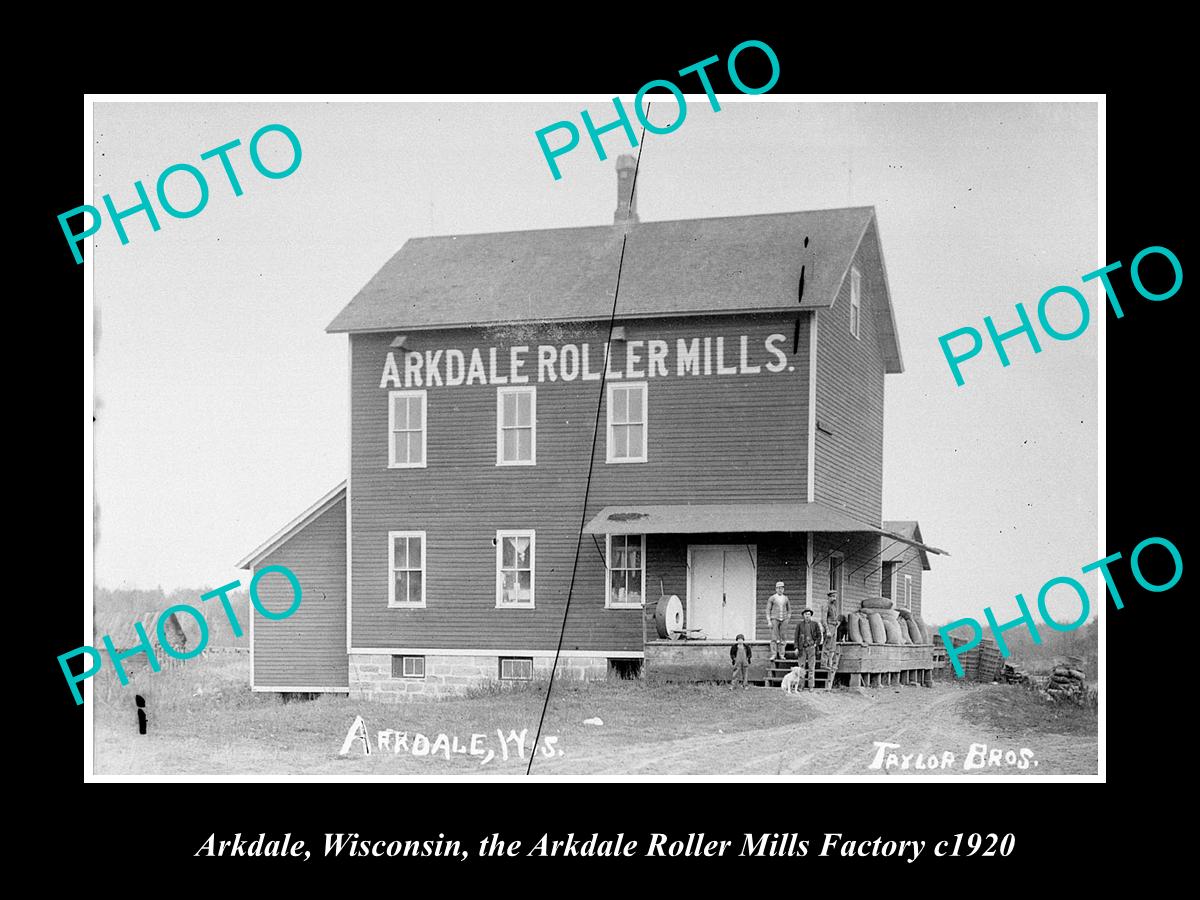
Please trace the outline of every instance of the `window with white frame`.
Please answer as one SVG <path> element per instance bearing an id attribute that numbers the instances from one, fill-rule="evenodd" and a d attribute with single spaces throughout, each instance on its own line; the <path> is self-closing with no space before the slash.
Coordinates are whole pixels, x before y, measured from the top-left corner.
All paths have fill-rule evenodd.
<path id="1" fill-rule="evenodd" d="M 647 462 L 647 434 L 648 418 L 646 381 L 627 384 L 608 384 L 607 401 L 607 463 Z"/>
<path id="2" fill-rule="evenodd" d="M 389 391 L 389 468 L 426 467 L 426 390 L 416 391 Z"/>
<path id="3" fill-rule="evenodd" d="M 497 444 L 496 465 L 536 465 L 536 388 L 532 387 L 497 388 Z"/>
<path id="4" fill-rule="evenodd" d="M 426 607 L 425 582 L 425 531 L 408 532 L 389 532 L 389 565 L 390 573 L 388 607 L 421 608 Z"/>
<path id="5" fill-rule="evenodd" d="M 904 579 L 903 595 L 900 607 L 911 611 L 912 607 L 912 576 L 905 574 Z"/>
<path id="6" fill-rule="evenodd" d="M 532 529 L 516 531 L 497 531 L 496 547 L 497 587 L 496 608 L 534 608 L 535 533 Z"/>
<path id="7" fill-rule="evenodd" d="M 861 279 L 860 272 L 856 267 L 852 267 L 850 274 L 850 332 L 856 338 L 860 338 L 861 302 Z"/>
<path id="8" fill-rule="evenodd" d="M 396 677 L 425 679 L 425 656 L 392 656 L 392 676 Z"/>
<path id="9" fill-rule="evenodd" d="M 644 598 L 645 568 L 645 535 L 607 535 L 607 569 L 606 608 L 627 608 L 642 607 Z"/>
<path id="10" fill-rule="evenodd" d="M 500 657 L 499 662 L 499 679 L 504 680 L 533 680 L 533 658 L 516 658 Z"/>

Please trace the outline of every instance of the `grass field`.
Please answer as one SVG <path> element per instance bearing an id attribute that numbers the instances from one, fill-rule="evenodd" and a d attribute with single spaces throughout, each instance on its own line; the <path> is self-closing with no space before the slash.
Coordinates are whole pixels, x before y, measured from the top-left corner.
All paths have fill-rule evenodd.
<path id="1" fill-rule="evenodd" d="M 1019 685 L 989 684 L 969 690 L 960 707 L 960 712 L 967 721 L 1015 735 L 1048 732 L 1060 734 L 1093 736 L 1097 734 L 1097 715 L 1095 710 L 1068 704 L 1053 705 L 1048 703 L 1033 692 Z"/>
<path id="2" fill-rule="evenodd" d="M 1020 686 L 940 684 L 931 689 L 911 687 L 784 696 L 780 691 L 754 688 L 744 692 L 715 684 L 665 684 L 641 679 L 555 684 L 542 733 L 557 740 L 532 748 L 545 696 L 545 684 L 522 685 L 516 690 L 480 689 L 463 698 L 384 705 L 329 694 L 312 701 L 285 701 L 277 694 L 253 694 L 248 687 L 248 654 L 220 652 L 163 672 L 137 671 L 127 687 L 119 686 L 108 668 L 95 678 L 95 772 L 99 775 L 371 775 L 375 776 L 522 775 L 533 752 L 533 774 L 747 775 L 866 774 L 876 740 L 896 740 L 909 749 L 964 752 L 971 742 L 1016 741 L 1035 750 L 1041 763 L 1036 774 L 1096 772 L 1095 712 L 1049 705 Z M 374 745 L 369 757 L 356 740 L 345 757 L 338 753 L 359 714 Z M 137 734 L 135 693 L 145 696 L 150 719 L 148 735 Z M 382 751 L 375 740 L 384 729 L 406 735 L 399 753 L 395 736 Z M 518 734 L 525 729 L 524 752 L 517 753 Z M 582 724 L 594 716 L 603 720 L 600 726 Z"/>
<path id="3" fill-rule="evenodd" d="M 435 775 L 450 772 L 524 774 L 545 698 L 545 683 L 517 690 L 481 691 L 461 699 L 378 705 L 335 695 L 284 703 L 278 695 L 249 692 L 246 654 L 219 654 L 170 670 L 137 673 L 128 687 L 102 682 L 96 686 L 95 765 L 97 774 L 185 773 L 206 774 L 318 774 Z M 555 685 L 542 734 L 557 737 L 557 756 L 570 757 L 586 746 L 588 753 L 610 753 L 667 740 L 748 731 L 804 722 L 816 714 L 802 703 L 780 703 L 776 691 L 731 691 L 720 685 L 662 684 L 617 679 L 595 683 L 561 682 Z M 346 758 L 338 754 L 356 716 L 361 714 L 372 738 L 387 729 L 408 733 L 408 751 L 363 753 L 357 741 Z M 414 756 L 411 751 L 417 732 L 432 742 L 442 733 L 468 749 L 473 733 L 487 736 L 478 743 L 494 752 L 493 758 L 462 753 Z M 145 695 L 151 723 L 146 736 L 137 735 L 134 695 Z M 509 758 L 505 760 L 498 728 L 505 735 L 527 729 L 525 756 L 515 753 L 516 740 L 508 741 Z M 539 753 L 533 764 L 534 773 L 551 758 Z M 600 717 L 602 727 L 581 724 L 591 717 Z"/>

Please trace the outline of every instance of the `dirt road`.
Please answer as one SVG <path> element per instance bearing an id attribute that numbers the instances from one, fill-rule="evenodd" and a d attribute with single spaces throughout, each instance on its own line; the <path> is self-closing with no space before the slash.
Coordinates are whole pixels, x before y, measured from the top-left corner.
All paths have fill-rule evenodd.
<path id="1" fill-rule="evenodd" d="M 534 771 L 543 774 L 679 775 L 698 774 L 758 775 L 837 775 L 922 776 L 946 774 L 1028 775 L 1095 774 L 1097 765 L 1097 739 L 1093 736 L 1038 734 L 1019 739 L 995 733 L 965 720 L 958 710 L 965 691 L 953 685 L 938 685 L 930 689 L 911 688 L 807 693 L 784 701 L 809 704 L 818 715 L 807 723 L 726 734 L 718 733 L 645 744 L 622 751 L 609 751 L 536 762 Z M 900 745 L 887 749 L 878 769 L 870 768 L 880 751 L 875 741 Z M 917 768 L 917 753 L 928 767 L 930 755 L 937 757 L 937 769 Z M 1024 769 L 1018 767 L 1022 747 L 1033 752 Z M 969 753 L 974 744 L 986 744 L 986 756 Z M 895 765 L 888 767 L 887 752 L 896 754 Z M 906 754 L 913 754 L 906 769 L 900 767 Z M 967 769 L 968 761 L 985 765 Z M 1001 750 L 1000 758 L 990 756 L 993 750 Z M 999 764 L 986 765 L 990 757 Z"/>

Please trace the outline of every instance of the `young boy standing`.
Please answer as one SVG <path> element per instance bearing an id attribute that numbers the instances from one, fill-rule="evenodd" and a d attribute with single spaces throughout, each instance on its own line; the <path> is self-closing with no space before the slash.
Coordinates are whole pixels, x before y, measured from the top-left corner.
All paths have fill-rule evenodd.
<path id="1" fill-rule="evenodd" d="M 770 650 L 772 659 L 782 658 L 786 644 L 785 630 L 790 618 L 789 600 L 784 591 L 785 586 L 784 582 L 780 581 L 775 584 L 775 593 L 768 598 L 767 605 L 767 616 L 770 628 Z"/>
<path id="2" fill-rule="evenodd" d="M 730 653 L 733 670 L 733 676 L 731 682 L 732 691 L 740 678 L 744 690 L 748 685 L 748 669 L 752 656 L 750 647 L 745 642 L 743 634 L 738 634 L 734 643 L 731 647 Z"/>

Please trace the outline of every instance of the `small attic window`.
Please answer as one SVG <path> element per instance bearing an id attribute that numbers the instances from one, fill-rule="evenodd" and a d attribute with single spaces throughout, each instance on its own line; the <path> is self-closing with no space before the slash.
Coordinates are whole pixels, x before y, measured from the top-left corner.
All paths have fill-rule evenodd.
<path id="1" fill-rule="evenodd" d="M 860 338 L 861 302 L 861 276 L 857 267 L 852 267 L 850 273 L 850 332 L 856 339 Z"/>

